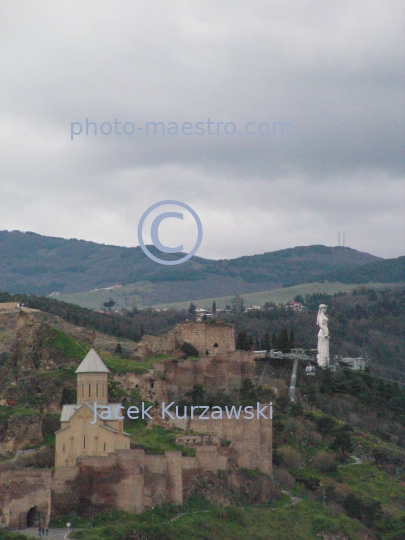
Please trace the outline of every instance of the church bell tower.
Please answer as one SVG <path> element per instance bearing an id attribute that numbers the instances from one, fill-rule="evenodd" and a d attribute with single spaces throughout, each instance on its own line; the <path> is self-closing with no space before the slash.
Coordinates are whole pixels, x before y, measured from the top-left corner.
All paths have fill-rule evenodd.
<path id="1" fill-rule="evenodd" d="M 76 371 L 77 377 L 77 404 L 82 404 L 86 402 L 92 403 L 96 402 L 101 405 L 108 405 L 108 375 L 109 371 L 94 349 L 92 348 L 88 353 Z"/>

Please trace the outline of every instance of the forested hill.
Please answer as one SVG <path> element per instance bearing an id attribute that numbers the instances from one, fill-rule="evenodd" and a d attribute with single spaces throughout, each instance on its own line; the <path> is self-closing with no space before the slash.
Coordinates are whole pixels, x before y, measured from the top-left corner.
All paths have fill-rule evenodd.
<path id="1" fill-rule="evenodd" d="M 267 290 L 307 282 L 322 274 L 352 268 L 382 260 L 378 257 L 349 248 L 324 246 L 320 245 L 298 247 L 256 255 L 217 261 L 195 257 L 180 266 L 161 266 L 148 259 L 139 247 L 130 248 L 99 244 L 82 240 L 42 236 L 31 232 L 0 231 L 0 289 L 15 293 L 24 293 L 45 295 L 55 291 L 66 293 L 88 291 L 95 288 L 107 287 L 118 283 L 123 285 L 139 282 L 148 282 L 154 285 L 167 284 L 171 289 L 177 281 L 178 298 L 166 301 L 180 301 L 189 298 L 189 292 L 183 291 L 182 286 L 194 289 L 192 298 L 205 298 L 208 290 L 218 296 Z M 158 254 L 162 257 L 175 258 L 180 255 Z M 155 248 L 151 248 L 152 252 L 158 253 Z"/>
<path id="2" fill-rule="evenodd" d="M 339 270 L 331 272 L 317 278 L 318 281 L 323 280 L 334 281 L 342 283 L 364 284 L 369 283 L 382 283 L 405 282 L 405 255 L 394 259 L 382 260 L 351 269 Z"/>

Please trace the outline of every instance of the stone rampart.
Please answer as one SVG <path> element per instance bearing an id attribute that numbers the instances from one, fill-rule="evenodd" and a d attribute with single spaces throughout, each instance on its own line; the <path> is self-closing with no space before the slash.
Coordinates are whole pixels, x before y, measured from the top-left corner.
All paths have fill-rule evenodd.
<path id="1" fill-rule="evenodd" d="M 177 325 L 174 330 L 176 341 L 176 347 L 180 347 L 185 342 L 191 343 L 199 352 L 200 355 L 213 355 L 226 353 L 235 351 L 235 338 L 233 325 L 217 322 L 185 322 Z"/>
<path id="2" fill-rule="evenodd" d="M 170 420 L 170 425 L 186 430 L 191 430 L 201 433 L 213 433 L 225 443 L 229 442 L 229 446 L 235 453 L 237 464 L 240 468 L 258 469 L 263 472 L 272 476 L 272 420 L 260 417 L 251 419 L 239 418 L 230 418 L 201 420 L 197 417 L 193 419 L 178 419 Z M 209 447 L 198 447 L 197 452 L 209 451 Z M 268 414 L 269 408 L 266 408 L 266 417 Z"/>
<path id="3" fill-rule="evenodd" d="M 64 495 L 68 500 L 74 491 L 76 507 L 92 507 L 94 511 L 112 510 L 117 508 L 130 512 L 139 512 L 163 503 L 183 504 L 183 474 L 198 474 L 199 472 L 225 470 L 228 466 L 228 457 L 215 446 L 197 448 L 197 457 L 183 457 L 179 451 L 166 451 L 164 455 L 148 455 L 143 449 L 120 450 L 108 456 L 89 456 L 79 459 L 79 467 L 70 467 L 58 469 L 53 482 L 53 497 Z"/>
<path id="4" fill-rule="evenodd" d="M 174 329 L 160 336 L 153 336 L 145 335 L 139 344 L 137 352 L 144 356 L 159 353 L 168 353 L 173 352 L 181 347 L 185 342 L 190 343 L 196 348 L 201 356 L 210 355 L 222 354 L 235 351 L 235 337 L 233 325 L 228 324 L 221 322 L 191 322 L 187 321 L 182 323 L 177 324 Z"/>
<path id="5" fill-rule="evenodd" d="M 139 389 L 142 399 L 158 403 L 180 399 L 197 384 L 202 384 L 207 393 L 215 394 L 220 390 L 224 390 L 228 393 L 239 390 L 244 379 L 254 380 L 254 359 L 252 351 L 236 351 L 230 353 L 213 356 L 205 356 L 197 360 L 186 360 L 170 359 L 154 363 L 153 368 L 153 373 L 139 375 L 132 373 L 114 375 L 114 379 L 122 383 L 124 389 L 129 392 L 133 389 Z"/>
<path id="6" fill-rule="evenodd" d="M 144 356 L 149 356 L 153 354 L 160 353 L 169 353 L 174 351 L 176 347 L 175 334 L 174 329 L 160 336 L 155 336 L 147 335 L 143 336 L 141 341 L 138 347 L 137 352 Z"/>
<path id="7" fill-rule="evenodd" d="M 30 470 L 7 471 L 0 473 L 0 526 L 6 526 L 12 529 L 23 529 L 29 526 L 38 526 L 38 521 L 40 518 L 43 526 L 47 526 L 49 522 L 51 510 L 51 471 L 44 469 L 32 469 Z"/>
<path id="8" fill-rule="evenodd" d="M 181 398 L 197 384 L 202 385 L 207 393 L 214 394 L 221 390 L 231 392 L 239 390 L 244 379 L 254 380 L 254 359 L 251 351 L 233 351 L 235 352 L 213 356 L 206 356 L 196 360 L 167 360 L 153 365 L 155 373 L 160 375 L 163 384 L 155 377 L 149 377 L 151 386 L 142 389 L 148 398 L 157 402 L 177 400 Z"/>

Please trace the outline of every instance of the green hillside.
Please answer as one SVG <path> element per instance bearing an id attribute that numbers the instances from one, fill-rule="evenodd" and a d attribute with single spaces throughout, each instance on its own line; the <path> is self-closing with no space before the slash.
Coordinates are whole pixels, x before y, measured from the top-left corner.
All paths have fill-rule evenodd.
<path id="1" fill-rule="evenodd" d="M 271 310 L 243 312 L 227 315 L 223 320 L 235 325 L 236 335 L 244 332 L 262 347 L 262 341 L 286 334 L 296 347 L 312 348 L 316 342 L 316 309 L 321 301 L 327 303 L 330 320 L 331 354 L 357 356 L 365 344 L 373 364 L 364 372 L 318 370 L 315 377 L 306 377 L 305 364 L 298 365 L 296 401 L 293 405 L 284 392 L 274 393 L 273 387 L 288 389 L 291 376 L 292 361 L 272 360 L 261 387 L 255 384 L 265 368 L 262 360 L 256 361 L 256 377 L 253 381 L 245 379 L 239 390 L 211 395 L 203 388 L 195 388 L 183 396 L 191 404 L 215 402 L 232 406 L 270 400 L 274 403 L 273 433 L 274 486 L 284 491 L 283 496 L 262 504 L 261 491 L 266 475 L 256 470 L 244 469 L 204 474 L 192 492 L 188 493 L 183 506 L 162 505 L 138 515 L 121 512 L 92 512 L 89 528 L 89 501 L 64 515 L 52 518 L 51 527 L 62 526 L 72 521 L 83 530 L 70 536 L 87 540 L 186 540 L 231 539 L 314 540 L 318 538 L 362 540 L 404 540 L 405 530 L 405 386 L 382 380 L 377 376 L 394 377 L 405 370 L 405 289 L 387 291 L 358 287 L 349 294 L 329 295 L 309 294 L 304 299 L 306 311 L 292 312 L 278 306 Z M 18 334 L 13 319 L 27 316 L 16 314 L 3 314 L 3 335 L 15 335 L 15 343 L 6 338 L 2 343 L 5 353 L 0 354 L 1 397 L 16 403 L 0 407 L 0 443 L 19 419 L 38 426 L 37 440 L 31 443 L 36 455 L 0 456 L 0 471 L 53 467 L 55 432 L 60 426 L 55 410 L 62 404 L 74 400 L 76 389 L 74 371 L 91 344 L 73 336 L 83 335 L 75 325 L 100 329 L 104 323 L 115 333 L 111 340 L 114 346 L 142 322 L 147 332 L 160 332 L 175 324 L 173 312 L 158 313 L 147 309 L 113 317 L 47 298 L 31 297 L 32 305 L 48 313 L 34 312 L 29 332 Z M 139 391 L 125 390 L 122 383 L 124 374 L 142 375 L 151 370 L 153 362 L 167 360 L 168 356 L 133 359 L 127 355 L 123 341 L 121 352 L 98 351 L 111 370 L 112 383 L 109 389 L 116 400 L 125 399 L 128 406 L 139 399 Z M 177 449 L 173 428 L 160 426 L 151 427 L 129 421 L 125 428 L 131 436 L 133 444 L 149 453 L 160 453 Z M 63 332 L 51 326 L 59 323 L 52 313 L 76 324 Z M 238 474 L 240 488 L 230 490 L 228 479 Z M 24 539 L 0 529 L 0 540 Z M 14 298 L 2 293 L 0 300 L 9 301 Z M 192 449 L 181 447 L 185 455 L 192 455 Z M 223 506 L 225 500 L 232 506 Z"/>
<path id="2" fill-rule="evenodd" d="M 320 280 L 337 281 L 343 283 L 350 283 L 355 284 L 375 282 L 405 282 L 405 255 L 397 258 L 374 262 L 357 268 L 351 269 L 338 270 L 324 274 L 319 278 Z"/>
<path id="3" fill-rule="evenodd" d="M 293 299 L 298 295 L 304 296 L 308 294 L 321 293 L 332 295 L 339 293 L 350 293 L 360 285 L 335 282 L 311 282 L 284 288 L 265 291 L 255 293 L 243 294 L 245 309 L 254 306 L 262 306 L 267 302 L 272 302 L 276 304 L 285 304 Z M 211 310 L 214 300 L 218 309 L 223 309 L 228 305 L 230 305 L 235 295 L 222 297 L 199 299 L 194 298 L 189 301 L 164 304 L 156 304 L 154 307 L 161 309 L 188 309 L 191 301 L 200 308 Z M 89 307 L 97 302 L 96 298 L 88 294 L 79 294 L 75 295 L 68 295 L 63 298 L 70 302 Z M 398 283 L 368 283 L 366 287 L 378 290 L 383 289 L 400 288 L 405 286 L 405 282 Z M 119 292 L 110 296 L 120 305 L 121 300 Z"/>
<path id="4" fill-rule="evenodd" d="M 377 257 L 348 248 L 317 245 L 298 247 L 256 255 L 217 261 L 195 257 L 180 266 L 167 267 L 154 263 L 138 248 L 129 248 L 99 244 L 82 240 L 48 237 L 29 232 L 0 231 L 0 289 L 15 293 L 24 293 L 42 295 L 58 292 L 66 294 L 90 291 L 115 285 L 132 286 L 128 290 L 127 306 L 131 307 L 131 296 L 135 295 L 140 303 L 145 306 L 154 304 L 184 301 L 194 298 L 233 295 L 237 292 L 245 294 L 284 287 L 315 280 L 320 274 L 356 267 L 381 260 Z M 160 257 L 175 258 L 180 255 L 159 254 Z M 152 252 L 158 253 L 155 248 L 151 248 Z"/>

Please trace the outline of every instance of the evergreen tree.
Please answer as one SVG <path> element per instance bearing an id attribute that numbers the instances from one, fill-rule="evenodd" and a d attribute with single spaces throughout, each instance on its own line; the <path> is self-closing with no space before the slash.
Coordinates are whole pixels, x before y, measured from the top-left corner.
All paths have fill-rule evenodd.
<path id="1" fill-rule="evenodd" d="M 252 336 L 247 336 L 247 334 L 245 330 L 241 330 L 238 334 L 236 340 L 236 349 L 241 350 L 252 350 L 253 346 L 253 340 Z"/>
<path id="2" fill-rule="evenodd" d="M 290 352 L 290 342 L 288 333 L 287 329 L 284 328 L 280 330 L 278 340 L 279 347 L 278 348 L 285 352 L 285 353 Z"/>
<path id="3" fill-rule="evenodd" d="M 270 351 L 271 347 L 270 336 L 269 331 L 267 331 L 264 336 L 262 349 L 268 351 Z"/>
<path id="4" fill-rule="evenodd" d="M 193 318 L 196 316 L 196 306 L 191 302 L 190 306 L 188 310 L 189 316 Z"/>
<path id="5" fill-rule="evenodd" d="M 289 341 L 289 345 L 290 349 L 296 348 L 295 347 L 295 338 L 294 331 L 292 328 L 290 331 Z"/>
<path id="6" fill-rule="evenodd" d="M 352 440 L 348 430 L 345 426 L 340 428 L 335 437 L 333 443 L 332 441 L 331 449 L 335 450 L 339 450 L 346 455 L 352 452 L 354 448 Z"/>
<path id="7" fill-rule="evenodd" d="M 293 332 L 289 334 L 287 328 L 282 328 L 277 334 L 275 333 L 272 334 L 271 344 L 273 349 L 277 349 L 282 351 L 282 352 L 286 353 L 290 352 L 291 346 L 291 337 L 294 342 L 294 334 Z"/>
<path id="8" fill-rule="evenodd" d="M 232 312 L 237 314 L 242 312 L 245 310 L 244 306 L 244 302 L 242 297 L 238 294 L 237 293 L 235 297 L 232 301 Z"/>
<path id="9" fill-rule="evenodd" d="M 212 315 L 215 316 L 216 314 L 216 303 L 217 302 L 213 301 L 212 308 Z"/>

